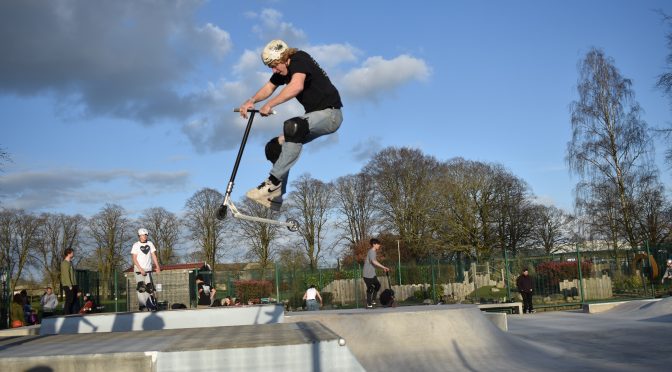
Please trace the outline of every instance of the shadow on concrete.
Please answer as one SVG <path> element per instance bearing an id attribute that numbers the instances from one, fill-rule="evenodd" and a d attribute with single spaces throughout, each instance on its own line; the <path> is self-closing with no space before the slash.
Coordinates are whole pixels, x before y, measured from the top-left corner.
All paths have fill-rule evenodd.
<path id="1" fill-rule="evenodd" d="M 141 327 L 145 330 L 155 330 L 164 329 L 165 327 L 165 323 L 162 317 L 161 318 L 157 312 L 151 312 L 143 321 L 143 327 Z"/>
<path id="2" fill-rule="evenodd" d="M 36 366 L 26 370 L 26 372 L 50 372 L 54 371 L 51 367 L 42 365 L 44 366 Z"/>
<path id="3" fill-rule="evenodd" d="M 463 354 L 458 345 L 456 340 L 452 340 L 452 343 L 456 354 L 462 363 L 465 369 L 469 371 L 472 371 L 476 372 L 477 370 L 473 368 Z"/>
<path id="4" fill-rule="evenodd" d="M 67 333 L 79 333 L 80 329 L 83 324 L 90 327 L 93 332 L 94 332 L 99 328 L 91 322 L 83 315 L 69 315 L 63 317 L 63 322 L 61 326 L 61 330 L 66 330 Z M 74 330 L 74 332 L 68 332 L 68 330 Z"/>
<path id="5" fill-rule="evenodd" d="M 312 344 L 311 349 L 311 363 L 312 371 L 322 371 L 320 360 L 320 351 L 319 349 L 320 345 L 318 337 L 313 330 L 306 326 L 306 322 L 296 322 L 299 329 L 310 342 Z"/>
<path id="6" fill-rule="evenodd" d="M 132 313 L 120 313 L 114 315 L 114 320 L 112 325 L 111 332 L 125 332 L 132 331 L 133 325 L 133 317 Z"/>

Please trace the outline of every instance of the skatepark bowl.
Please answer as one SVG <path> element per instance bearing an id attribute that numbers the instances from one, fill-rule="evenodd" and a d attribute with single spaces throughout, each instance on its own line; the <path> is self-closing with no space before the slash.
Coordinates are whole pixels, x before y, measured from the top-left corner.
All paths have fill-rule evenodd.
<path id="1" fill-rule="evenodd" d="M 369 309 L 333 310 L 285 313 L 281 305 L 271 305 L 185 310 L 169 310 L 152 313 L 125 313 L 56 317 L 37 326 L 0 331 L 0 371 L 74 371 L 91 370 L 118 371 L 437 371 L 626 371 L 669 370 L 672 365 L 672 348 L 669 340 L 672 333 L 672 297 L 659 300 L 643 300 L 589 307 L 579 310 L 517 315 L 498 314 L 493 319 L 473 305 L 432 305 Z"/>

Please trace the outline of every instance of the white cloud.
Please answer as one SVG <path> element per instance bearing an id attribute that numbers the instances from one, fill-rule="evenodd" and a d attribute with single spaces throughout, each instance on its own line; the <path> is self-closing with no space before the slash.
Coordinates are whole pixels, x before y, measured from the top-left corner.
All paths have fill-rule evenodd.
<path id="1" fill-rule="evenodd" d="M 369 58 L 363 63 L 361 67 L 348 72 L 342 79 L 342 90 L 347 94 L 359 99 L 375 99 L 383 93 L 387 94 L 398 87 L 413 80 L 424 80 L 428 78 L 431 72 L 427 64 L 422 60 L 406 55 L 402 55 L 390 60 L 386 60 L 379 56 Z"/>
<path id="2" fill-rule="evenodd" d="M 168 192 L 184 188 L 190 175 L 186 171 L 172 172 L 138 172 L 130 170 L 92 171 L 86 170 L 59 169 L 50 171 L 35 171 L 14 173 L 3 176 L 0 180 L 0 189 L 3 196 L 7 198 L 9 202 L 3 202 L 3 206 L 12 208 L 33 209 L 41 209 L 71 203 L 101 204 L 114 200 L 120 200 L 144 194 L 156 195 L 164 192 Z M 125 189 L 114 186 L 120 183 L 129 184 L 133 193 L 121 193 L 116 190 Z M 108 186 L 109 191 L 99 191 L 105 188 L 104 184 Z"/>

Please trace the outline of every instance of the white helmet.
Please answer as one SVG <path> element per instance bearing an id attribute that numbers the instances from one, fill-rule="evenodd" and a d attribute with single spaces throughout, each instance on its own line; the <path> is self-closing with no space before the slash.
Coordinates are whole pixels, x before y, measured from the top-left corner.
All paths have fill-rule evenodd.
<path id="1" fill-rule="evenodd" d="M 139 236 L 144 235 L 148 235 L 148 230 L 144 228 L 140 228 L 138 231 L 138 234 Z"/>
<path id="2" fill-rule="evenodd" d="M 264 48 L 261 55 L 263 63 L 268 66 L 273 62 L 281 58 L 283 52 L 290 48 L 288 46 L 284 41 L 280 40 L 273 40 L 267 44 Z"/>

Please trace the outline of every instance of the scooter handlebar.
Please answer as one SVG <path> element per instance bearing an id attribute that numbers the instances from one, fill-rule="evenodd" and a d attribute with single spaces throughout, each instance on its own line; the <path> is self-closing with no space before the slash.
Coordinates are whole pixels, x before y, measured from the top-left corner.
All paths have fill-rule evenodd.
<path id="1" fill-rule="evenodd" d="M 259 110 L 257 109 L 248 109 L 247 112 L 252 112 L 259 113 Z M 277 111 L 273 110 L 270 112 L 270 116 L 271 115 L 277 114 Z M 240 110 L 239 108 L 235 108 L 234 107 L 233 112 L 240 112 Z"/>

